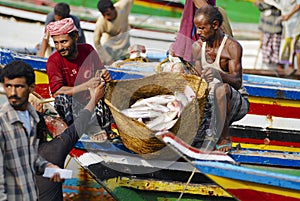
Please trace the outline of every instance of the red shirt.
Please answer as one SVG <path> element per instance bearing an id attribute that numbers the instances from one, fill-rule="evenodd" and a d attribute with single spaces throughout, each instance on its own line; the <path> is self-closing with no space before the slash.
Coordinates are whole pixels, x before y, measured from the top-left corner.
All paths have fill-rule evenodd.
<path id="1" fill-rule="evenodd" d="M 77 58 L 73 60 L 66 59 L 66 58 L 61 56 L 57 51 L 52 54 L 47 61 L 46 68 L 49 79 L 49 84 L 50 90 L 52 94 L 54 93 L 63 86 L 68 86 L 72 87 L 80 84 L 85 82 L 94 77 L 96 70 L 104 68 L 95 49 L 91 45 L 87 44 L 77 44 L 78 54 Z"/>

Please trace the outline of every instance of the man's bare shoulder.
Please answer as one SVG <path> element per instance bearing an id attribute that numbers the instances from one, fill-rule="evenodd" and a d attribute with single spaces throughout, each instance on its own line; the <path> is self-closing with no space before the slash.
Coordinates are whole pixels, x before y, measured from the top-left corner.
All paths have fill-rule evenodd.
<path id="1" fill-rule="evenodd" d="M 194 42 L 193 41 L 192 48 L 195 52 L 196 51 L 201 49 L 203 42 L 200 40 L 198 40 Z"/>
<path id="2" fill-rule="evenodd" d="M 240 43 L 238 42 L 240 41 L 238 41 L 234 38 L 230 36 L 229 35 L 226 43 L 226 46 L 229 48 L 242 49 L 242 47 Z"/>

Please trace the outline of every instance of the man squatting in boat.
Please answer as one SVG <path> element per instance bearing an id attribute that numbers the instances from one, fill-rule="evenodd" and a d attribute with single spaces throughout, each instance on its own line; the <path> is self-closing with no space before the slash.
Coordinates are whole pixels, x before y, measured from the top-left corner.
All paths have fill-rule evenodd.
<path id="1" fill-rule="evenodd" d="M 192 51 L 195 61 L 195 65 L 194 67 L 199 76 L 203 77 L 209 84 L 210 91 L 208 99 L 213 100 L 214 110 L 217 113 L 215 121 L 216 121 L 215 127 L 217 133 L 221 133 L 220 137 L 215 148 L 220 151 L 226 152 L 231 149 L 231 140 L 228 131 L 229 126 L 234 122 L 244 117 L 247 113 L 249 109 L 248 93 L 242 83 L 242 47 L 238 41 L 222 32 L 220 28 L 223 21 L 223 17 L 217 8 L 209 5 L 200 8 L 195 14 L 194 21 L 196 28 L 196 32 L 199 37 L 199 40 L 193 43 Z"/>

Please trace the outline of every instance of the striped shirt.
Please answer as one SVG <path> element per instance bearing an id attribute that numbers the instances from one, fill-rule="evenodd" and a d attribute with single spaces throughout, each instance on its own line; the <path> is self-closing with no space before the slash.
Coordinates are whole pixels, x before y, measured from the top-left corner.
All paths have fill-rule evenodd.
<path id="1" fill-rule="evenodd" d="M 36 137 L 36 126 L 40 119 L 33 107 L 29 103 L 28 109 L 30 118 L 31 131 L 29 135 L 20 119 L 17 113 L 7 101 L 0 109 L 0 162 L 0 201 L 4 200 L 15 201 L 34 201 L 38 200 L 38 193 L 35 178 L 35 174 L 42 174 L 48 162 L 41 157 L 39 157 L 37 153 L 38 147 L 38 140 Z"/>

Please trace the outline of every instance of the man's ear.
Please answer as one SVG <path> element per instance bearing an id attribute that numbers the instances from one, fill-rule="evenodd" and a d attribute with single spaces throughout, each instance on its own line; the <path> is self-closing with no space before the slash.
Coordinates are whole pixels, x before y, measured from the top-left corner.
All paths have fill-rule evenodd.
<path id="1" fill-rule="evenodd" d="M 35 85 L 34 83 L 30 85 L 29 88 L 29 89 L 31 93 L 35 91 L 36 87 L 36 83 Z"/>
<path id="2" fill-rule="evenodd" d="M 212 24 L 213 29 L 217 30 L 220 26 L 219 21 L 215 20 L 214 20 Z"/>
<path id="3" fill-rule="evenodd" d="M 79 38 L 79 34 L 80 33 L 76 32 L 75 36 L 74 40 L 75 38 L 76 43 L 77 43 Z"/>

